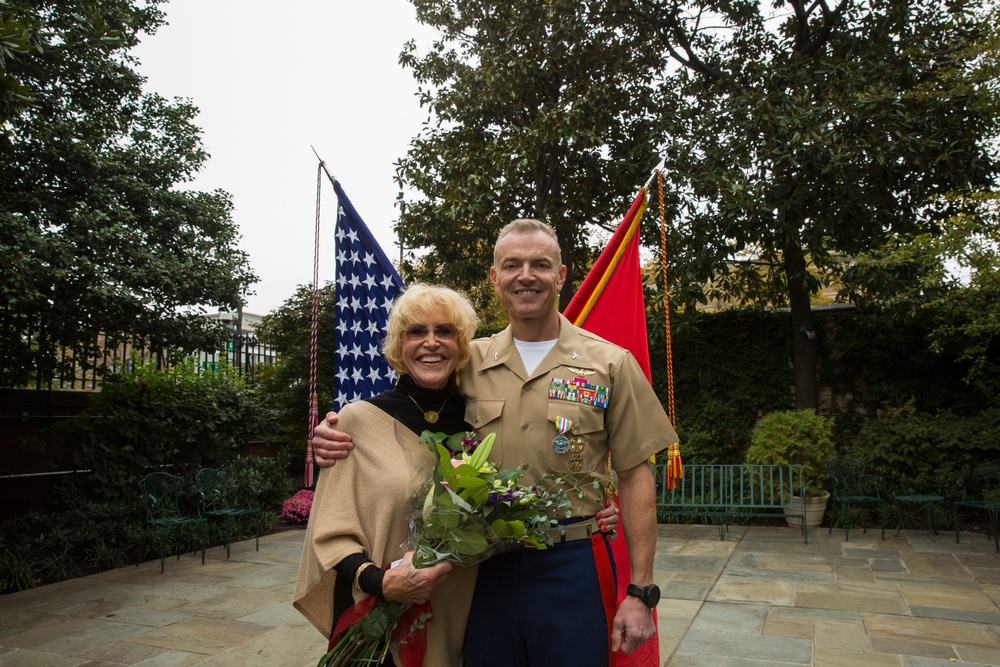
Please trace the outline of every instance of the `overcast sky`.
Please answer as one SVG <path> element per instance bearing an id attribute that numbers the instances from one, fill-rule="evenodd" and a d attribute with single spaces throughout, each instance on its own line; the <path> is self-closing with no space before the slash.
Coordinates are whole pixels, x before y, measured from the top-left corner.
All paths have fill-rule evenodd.
<path id="1" fill-rule="evenodd" d="M 406 40 L 416 39 L 419 53 L 425 53 L 434 33 L 416 22 L 414 8 L 405 0 L 288 0 L 278 3 L 255 0 L 172 0 L 164 6 L 168 23 L 132 52 L 141 60 L 140 72 L 147 77 L 147 88 L 168 98 L 187 97 L 201 110 L 197 120 L 210 159 L 193 186 L 197 190 L 222 189 L 232 194 L 243 247 L 260 279 L 248 301 L 246 312 L 264 314 L 281 305 L 299 285 L 312 284 L 317 161 L 310 147 L 314 146 L 391 259 L 399 256 L 392 227 L 397 217 L 393 162 L 402 156 L 427 115 L 418 105 L 411 73 L 398 65 L 398 56 Z M 323 176 L 320 283 L 333 279 L 333 231 L 336 196 Z"/>

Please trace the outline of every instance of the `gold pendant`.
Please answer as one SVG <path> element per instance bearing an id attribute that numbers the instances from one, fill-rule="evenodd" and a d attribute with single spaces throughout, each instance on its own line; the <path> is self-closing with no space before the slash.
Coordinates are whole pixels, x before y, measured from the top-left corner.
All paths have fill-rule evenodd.
<path id="1" fill-rule="evenodd" d="M 439 418 L 439 413 L 436 411 L 430 410 L 424 412 L 423 416 L 426 422 L 433 424 L 437 422 Z"/>

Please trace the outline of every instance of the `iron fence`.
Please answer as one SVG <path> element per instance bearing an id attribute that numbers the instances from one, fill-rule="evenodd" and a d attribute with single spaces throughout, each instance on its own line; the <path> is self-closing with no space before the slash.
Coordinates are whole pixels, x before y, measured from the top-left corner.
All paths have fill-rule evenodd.
<path id="1" fill-rule="evenodd" d="M 14 388 L 44 390 L 99 391 L 107 375 L 118 372 L 130 372 L 135 364 L 155 364 L 159 370 L 168 366 L 168 360 L 177 356 L 159 347 L 155 348 L 146 340 L 136 337 L 118 335 L 112 336 L 100 333 L 91 354 L 79 355 L 69 348 L 61 348 L 56 369 L 51 373 L 45 373 L 38 367 L 33 383 Z M 256 371 L 261 364 L 273 364 L 277 356 L 271 347 L 259 341 L 253 333 L 234 335 L 221 350 L 202 351 L 193 355 L 181 354 L 186 357 L 195 356 L 199 367 L 207 373 L 227 366 L 234 368 L 251 383 L 257 383 Z"/>

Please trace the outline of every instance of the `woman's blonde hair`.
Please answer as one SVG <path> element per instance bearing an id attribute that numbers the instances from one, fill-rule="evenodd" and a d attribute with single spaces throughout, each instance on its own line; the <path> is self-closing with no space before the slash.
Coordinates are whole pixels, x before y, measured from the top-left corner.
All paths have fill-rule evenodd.
<path id="1" fill-rule="evenodd" d="M 383 342 L 383 352 L 390 365 L 399 373 L 405 372 L 402 356 L 405 329 L 411 325 L 437 320 L 455 325 L 457 333 L 458 354 L 456 370 L 461 370 L 468 362 L 471 356 L 470 342 L 478 325 L 478 318 L 470 301 L 466 296 L 448 287 L 416 283 L 411 285 L 397 298 L 388 315 L 386 336 Z"/>

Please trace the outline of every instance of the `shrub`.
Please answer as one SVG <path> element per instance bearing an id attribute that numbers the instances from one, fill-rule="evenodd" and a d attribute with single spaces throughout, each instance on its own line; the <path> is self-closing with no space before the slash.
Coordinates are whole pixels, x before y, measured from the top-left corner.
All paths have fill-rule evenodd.
<path id="1" fill-rule="evenodd" d="M 139 498 L 137 483 L 127 498 L 103 502 L 82 500 L 65 512 L 45 514 L 35 511 L 21 517 L 0 522 L 0 593 L 21 590 L 93 572 L 158 558 L 159 538 L 155 529 L 145 523 L 145 510 Z M 265 530 L 272 526 L 282 501 L 292 491 L 293 483 L 287 472 L 290 454 L 283 449 L 276 458 L 238 457 L 227 467 L 230 480 L 243 502 L 261 507 Z M 188 530 L 170 530 L 167 548 L 171 555 L 200 549 L 200 529 L 188 526 Z M 234 524 L 235 540 L 251 537 L 257 530 L 252 518 Z M 209 544 L 221 544 L 223 539 L 219 527 L 213 521 Z"/>
<path id="2" fill-rule="evenodd" d="M 949 411 L 933 414 L 918 412 L 891 415 L 886 418 L 867 421 L 852 444 L 851 455 L 864 461 L 868 472 L 880 475 L 885 483 L 885 490 L 891 495 L 910 493 L 940 493 L 951 500 L 958 490 L 950 481 L 964 475 L 975 465 L 987 460 L 1000 458 L 1000 409 L 992 408 L 976 415 L 960 416 Z"/>
<path id="3" fill-rule="evenodd" d="M 274 458 L 238 456 L 226 466 L 230 487 L 231 499 L 234 504 L 252 506 L 263 508 L 278 508 L 294 489 L 294 483 L 287 472 L 291 459 L 291 447 L 283 446 Z"/>
<path id="4" fill-rule="evenodd" d="M 308 520 L 314 496 L 314 491 L 307 489 L 302 489 L 290 498 L 285 501 L 282 506 L 282 516 L 287 520 L 298 524 L 306 523 Z"/>
<path id="5" fill-rule="evenodd" d="M 234 457 L 236 445 L 269 430 L 270 413 L 257 399 L 254 391 L 232 368 L 202 373 L 192 360 L 166 370 L 158 370 L 152 365 L 138 365 L 133 373 L 116 373 L 107 378 L 101 392 L 94 394 L 89 408 L 80 415 L 52 429 L 53 436 L 66 442 L 74 470 L 90 470 L 85 476 L 72 476 L 60 489 L 67 504 L 74 504 L 85 498 L 115 500 L 133 497 L 139 480 L 147 471 L 167 465 L 181 473 L 200 467 L 220 467 Z"/>
<path id="6" fill-rule="evenodd" d="M 800 465 L 802 469 L 804 489 L 807 497 L 822 496 L 825 492 L 824 485 L 827 479 L 825 464 L 835 456 L 835 447 L 832 437 L 832 419 L 824 417 L 811 410 L 787 410 L 770 413 L 759 420 L 751 435 L 751 444 L 746 453 L 746 462 L 753 464 L 789 464 Z"/>

